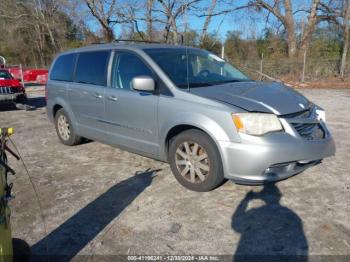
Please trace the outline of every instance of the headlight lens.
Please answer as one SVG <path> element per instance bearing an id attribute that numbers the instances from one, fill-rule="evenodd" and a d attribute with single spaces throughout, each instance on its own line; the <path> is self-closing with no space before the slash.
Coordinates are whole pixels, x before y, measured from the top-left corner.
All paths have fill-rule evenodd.
<path id="1" fill-rule="evenodd" d="M 326 122 L 326 117 L 325 110 L 321 109 L 322 108 L 317 108 L 316 111 L 317 119 L 319 120 L 323 120 L 321 121 Z"/>
<path id="2" fill-rule="evenodd" d="M 270 132 L 274 132 L 284 130 L 277 116 L 273 114 L 259 113 L 232 113 L 232 120 L 236 127 L 239 132 L 244 133 L 251 135 L 263 135 Z"/>

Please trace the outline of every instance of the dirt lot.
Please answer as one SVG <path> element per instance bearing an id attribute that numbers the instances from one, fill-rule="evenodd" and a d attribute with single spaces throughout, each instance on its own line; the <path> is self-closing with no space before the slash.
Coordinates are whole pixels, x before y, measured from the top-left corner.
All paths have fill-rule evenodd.
<path id="1" fill-rule="evenodd" d="M 0 111 L 0 126 L 15 126 L 16 132 L 13 138 L 22 154 L 39 194 L 47 227 L 45 231 L 33 189 L 21 165 L 11 161 L 18 173 L 14 181 L 14 192 L 17 198 L 11 202 L 13 214 L 12 219 L 14 236 L 24 239 L 33 247 L 34 253 L 44 254 L 47 246 L 50 254 L 93 254 L 95 258 L 102 258 L 98 255 L 134 254 L 163 255 L 169 254 L 228 255 L 249 253 L 258 254 L 308 255 L 312 258 L 322 258 L 314 255 L 348 255 L 331 257 L 350 260 L 350 92 L 346 90 L 309 89 L 300 91 L 327 110 L 327 121 L 336 141 L 337 147 L 336 157 L 327 159 L 321 164 L 291 179 L 277 183 L 276 187 L 261 187 L 240 186 L 229 182 L 218 189 L 208 193 L 197 193 L 189 191 L 180 186 L 172 175 L 168 165 L 95 142 L 86 143 L 75 147 L 66 147 L 58 142 L 53 125 L 48 122 L 41 93 L 31 93 L 31 102 L 40 106 L 36 111 Z"/>

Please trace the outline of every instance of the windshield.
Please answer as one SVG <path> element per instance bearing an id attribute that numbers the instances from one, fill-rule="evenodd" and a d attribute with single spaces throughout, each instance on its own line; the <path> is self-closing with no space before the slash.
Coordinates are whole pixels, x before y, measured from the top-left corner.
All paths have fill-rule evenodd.
<path id="1" fill-rule="evenodd" d="M 6 71 L 0 70 L 0 80 L 6 80 L 13 79 L 10 73 Z"/>
<path id="2" fill-rule="evenodd" d="M 146 49 L 144 50 L 158 65 L 173 82 L 180 88 L 188 89 L 189 88 L 200 87 L 232 82 L 249 81 L 250 79 L 237 69 L 219 57 L 209 52 L 202 50 L 188 48 L 160 48 L 158 49 Z"/>

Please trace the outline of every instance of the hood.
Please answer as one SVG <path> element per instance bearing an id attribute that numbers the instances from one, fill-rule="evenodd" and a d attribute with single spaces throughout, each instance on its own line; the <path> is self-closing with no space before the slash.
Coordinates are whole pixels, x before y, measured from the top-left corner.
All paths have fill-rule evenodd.
<path id="1" fill-rule="evenodd" d="M 22 86 L 20 82 L 18 80 L 14 79 L 0 79 L 0 87 L 17 87 Z"/>
<path id="2" fill-rule="evenodd" d="M 298 92 L 280 83 L 272 82 L 258 82 L 251 81 L 247 82 L 237 82 L 220 85 L 196 88 L 191 88 L 190 92 L 197 95 L 233 105 L 239 107 L 248 111 L 257 112 L 273 113 L 279 115 L 288 114 L 306 110 L 311 106 L 311 103 L 302 95 Z"/>

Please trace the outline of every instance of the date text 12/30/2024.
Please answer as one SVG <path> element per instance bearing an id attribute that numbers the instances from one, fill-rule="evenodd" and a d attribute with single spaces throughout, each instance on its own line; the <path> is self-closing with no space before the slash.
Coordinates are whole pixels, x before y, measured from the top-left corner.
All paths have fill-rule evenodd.
<path id="1" fill-rule="evenodd" d="M 134 255 L 132 256 L 128 256 L 127 259 L 129 261 L 190 261 L 188 262 L 195 261 L 219 261 L 219 257 L 217 256 L 212 256 L 202 255 L 194 256 L 190 255 L 186 256 L 176 255 L 167 255 L 163 256 L 153 255 L 144 255 L 136 256 L 138 255 Z"/>

